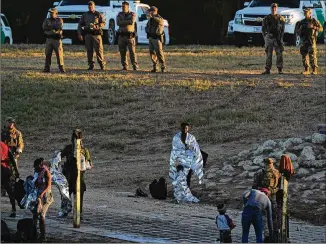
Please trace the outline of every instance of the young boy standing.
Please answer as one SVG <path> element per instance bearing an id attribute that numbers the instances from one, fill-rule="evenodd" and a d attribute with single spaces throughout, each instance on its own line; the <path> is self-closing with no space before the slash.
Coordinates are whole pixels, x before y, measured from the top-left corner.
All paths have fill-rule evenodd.
<path id="1" fill-rule="evenodd" d="M 216 216 L 216 225 L 220 232 L 220 242 L 223 243 L 232 243 L 231 232 L 232 229 L 236 227 L 235 226 L 232 220 L 226 213 L 226 208 L 225 204 L 218 204 L 217 209 L 219 213 L 220 214 Z"/>

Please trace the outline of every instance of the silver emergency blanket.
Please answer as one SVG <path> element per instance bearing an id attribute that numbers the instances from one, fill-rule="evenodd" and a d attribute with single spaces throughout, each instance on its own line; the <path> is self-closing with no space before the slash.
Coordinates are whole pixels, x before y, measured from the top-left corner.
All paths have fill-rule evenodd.
<path id="1" fill-rule="evenodd" d="M 200 185 L 203 180 L 203 159 L 200 150 L 199 146 L 194 136 L 189 133 L 187 133 L 186 139 L 184 144 L 181 139 L 181 131 L 174 136 L 172 143 L 172 149 L 170 159 L 170 168 L 169 177 L 172 181 L 174 189 L 174 195 L 177 201 L 181 201 L 198 202 L 199 200 L 192 195 L 187 185 L 186 178 L 188 174 L 190 169 L 192 169 L 194 173 L 198 178 Z M 184 169 L 181 171 L 177 172 L 176 165 L 182 165 Z"/>
<path id="2" fill-rule="evenodd" d="M 21 202 L 21 205 L 26 209 L 30 209 L 31 211 L 35 210 L 37 203 L 36 201 L 38 196 L 36 187 L 35 186 L 35 181 L 37 180 L 38 174 L 36 173 L 35 172 L 34 176 L 28 176 L 25 181 L 24 184 L 25 195 Z"/>
<path id="3" fill-rule="evenodd" d="M 61 162 L 61 151 L 55 151 L 53 157 L 50 162 L 51 166 L 50 167 L 50 171 L 52 178 L 52 184 L 56 185 L 61 195 L 61 208 L 59 211 L 58 216 L 60 217 L 65 216 L 72 211 L 72 202 L 69 195 L 69 188 L 68 183 L 66 177 L 62 174 L 62 170 L 60 162 Z"/>
<path id="4" fill-rule="evenodd" d="M 176 177 L 174 181 L 172 183 L 174 196 L 178 203 L 183 202 L 195 202 L 195 203 L 199 202 L 199 199 L 193 196 L 187 184 L 186 176 L 187 178 L 187 176 L 184 171 L 180 171 L 176 173 Z"/>
<path id="5" fill-rule="evenodd" d="M 72 211 L 72 204 L 71 200 L 69 196 L 69 190 L 68 183 L 65 176 L 62 174 L 60 165 L 61 159 L 61 151 L 55 151 L 54 155 L 50 162 L 50 171 L 52 178 L 52 184 L 56 185 L 61 195 L 61 207 L 58 213 L 58 217 L 62 217 L 65 216 Z M 39 174 L 35 172 L 34 177 L 28 176 L 24 184 L 25 192 L 26 192 L 25 196 L 21 202 L 21 205 L 26 209 L 33 210 L 36 205 L 37 195 L 37 191 L 35 186 L 35 182 Z"/>

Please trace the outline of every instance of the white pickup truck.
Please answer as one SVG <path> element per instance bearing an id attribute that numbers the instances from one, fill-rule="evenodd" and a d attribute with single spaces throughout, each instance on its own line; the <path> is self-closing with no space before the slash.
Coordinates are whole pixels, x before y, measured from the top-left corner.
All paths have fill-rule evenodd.
<path id="1" fill-rule="evenodd" d="M 82 14 L 88 11 L 88 0 L 63 0 L 59 2 L 54 2 L 53 6 L 58 10 L 58 17 L 62 18 L 64 22 L 63 31 L 63 43 L 68 44 L 79 43 L 77 36 L 77 26 Z M 116 34 L 118 27 L 116 24 L 116 20 L 117 14 L 121 11 L 121 7 L 123 0 L 95 0 L 96 10 L 102 13 L 106 20 L 106 24 L 102 31 L 104 31 L 103 38 L 104 43 L 111 45 L 116 44 Z M 136 41 L 140 44 L 148 44 L 148 41 L 145 29 L 147 22 L 146 13 L 150 6 L 146 4 L 140 3 L 140 1 L 135 0 L 133 1 L 127 1 L 130 5 L 130 10 L 136 13 Z M 170 43 L 169 29 L 169 25 L 167 20 L 164 20 L 164 42 L 166 45 Z"/>
<path id="2" fill-rule="evenodd" d="M 271 4 L 275 2 L 279 5 L 277 13 L 283 16 L 286 20 L 284 38 L 284 42 L 291 45 L 300 45 L 300 37 L 296 35 L 297 23 L 304 18 L 303 8 L 308 7 L 313 8 L 313 17 L 319 20 L 319 22 L 325 27 L 325 0 L 252 0 L 250 3 L 245 1 L 245 8 L 236 12 L 233 24 L 233 35 L 235 46 L 244 46 L 250 43 L 262 44 L 264 43 L 262 35 L 262 19 L 271 12 L 270 8 Z M 320 33 L 319 38 L 323 42 L 325 38 L 325 30 L 324 33 Z"/>

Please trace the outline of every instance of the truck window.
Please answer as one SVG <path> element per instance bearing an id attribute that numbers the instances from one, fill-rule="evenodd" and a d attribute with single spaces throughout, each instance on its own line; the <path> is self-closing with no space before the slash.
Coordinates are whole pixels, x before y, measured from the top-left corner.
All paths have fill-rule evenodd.
<path id="1" fill-rule="evenodd" d="M 75 5 L 88 5 L 89 0 L 63 0 L 60 6 Z M 95 1 L 94 1 L 96 6 L 110 6 L 110 0 L 97 0 Z"/>
<path id="2" fill-rule="evenodd" d="M 9 27 L 9 23 L 6 17 L 2 15 L 1 17 L 2 21 L 4 24 L 4 26 Z"/>
<path id="3" fill-rule="evenodd" d="M 139 6 L 137 9 L 137 16 L 140 17 L 143 13 L 144 15 L 143 9 Z"/>
<path id="4" fill-rule="evenodd" d="M 322 8 L 322 5 L 320 0 L 311 0 L 309 1 L 305 1 L 305 3 L 306 3 L 310 6 L 314 8 Z"/>
<path id="5" fill-rule="evenodd" d="M 277 3 L 279 7 L 295 8 L 299 8 L 300 6 L 300 0 L 253 0 L 249 7 L 267 7 L 271 6 L 272 3 Z"/>

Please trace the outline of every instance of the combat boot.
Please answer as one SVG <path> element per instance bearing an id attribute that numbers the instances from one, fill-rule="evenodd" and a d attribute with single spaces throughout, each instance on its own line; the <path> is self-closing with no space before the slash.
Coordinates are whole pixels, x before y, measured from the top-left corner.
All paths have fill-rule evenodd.
<path id="1" fill-rule="evenodd" d="M 50 68 L 49 67 L 45 67 L 43 71 L 45 73 L 50 73 Z"/>
<path id="2" fill-rule="evenodd" d="M 128 70 L 127 66 L 123 66 L 122 71 L 127 71 Z"/>
<path id="3" fill-rule="evenodd" d="M 89 65 L 88 71 L 89 69 L 89 71 L 94 70 L 94 65 Z"/>
<path id="4" fill-rule="evenodd" d="M 65 73 L 66 72 L 63 65 L 61 65 L 60 64 L 59 69 L 61 73 Z"/>
<path id="5" fill-rule="evenodd" d="M 314 67 L 313 70 L 312 74 L 315 75 L 319 74 L 318 73 L 317 67 Z"/>
<path id="6" fill-rule="evenodd" d="M 138 70 L 138 66 L 134 65 L 133 68 L 134 71 L 137 71 Z"/>
<path id="7" fill-rule="evenodd" d="M 309 67 L 305 67 L 305 71 L 300 74 L 306 75 L 309 75 L 310 74 L 310 70 Z"/>
<path id="8" fill-rule="evenodd" d="M 157 67 L 155 66 L 152 67 L 154 68 L 150 71 L 153 73 L 157 72 Z"/>
<path id="9" fill-rule="evenodd" d="M 270 74 L 270 70 L 269 69 L 265 69 L 265 71 L 261 74 L 263 75 Z"/>
<path id="10" fill-rule="evenodd" d="M 282 68 L 278 68 L 278 74 L 284 74 Z"/>
<path id="11" fill-rule="evenodd" d="M 162 66 L 161 69 L 162 74 L 163 73 L 166 72 L 166 67 Z"/>
<path id="12" fill-rule="evenodd" d="M 100 68 L 101 70 L 105 70 L 105 68 L 106 68 L 104 64 L 100 64 Z"/>

